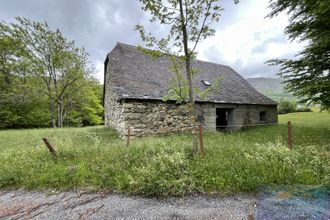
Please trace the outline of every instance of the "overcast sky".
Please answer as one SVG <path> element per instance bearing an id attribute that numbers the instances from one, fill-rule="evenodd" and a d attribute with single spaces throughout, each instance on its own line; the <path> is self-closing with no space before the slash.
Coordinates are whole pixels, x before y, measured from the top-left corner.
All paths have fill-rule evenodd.
<path id="1" fill-rule="evenodd" d="M 136 0 L 0 0 L 0 19 L 6 22 L 13 22 L 15 16 L 21 16 L 38 21 L 47 21 L 52 28 L 58 28 L 69 40 L 75 40 L 77 45 L 85 48 L 90 55 L 90 59 L 97 71 L 97 77 L 102 83 L 103 79 L 103 63 L 106 55 L 115 46 L 116 42 L 120 42 L 133 45 L 143 45 L 134 27 L 137 23 L 145 26 L 147 30 L 154 32 L 157 36 L 161 36 L 164 29 L 154 24 L 150 24 L 146 13 L 142 11 L 140 3 Z M 232 0 L 223 0 L 224 11 L 219 23 L 215 24 L 216 34 L 201 43 L 197 49 L 199 59 L 231 66 L 245 78 L 261 76 L 266 77 L 275 77 L 278 68 L 266 66 L 265 61 L 274 58 L 290 58 L 303 48 L 301 44 L 288 41 L 284 33 L 284 28 L 288 23 L 288 17 L 284 14 L 272 19 L 265 18 L 269 11 L 268 7 L 268 0 L 241 0 L 239 4 L 235 5 Z"/>

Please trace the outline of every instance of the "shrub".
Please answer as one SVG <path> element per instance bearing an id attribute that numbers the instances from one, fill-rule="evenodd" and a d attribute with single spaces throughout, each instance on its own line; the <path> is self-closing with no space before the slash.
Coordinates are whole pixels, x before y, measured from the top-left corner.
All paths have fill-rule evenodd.
<path id="1" fill-rule="evenodd" d="M 307 106 L 299 106 L 296 110 L 296 112 L 312 112 L 311 108 L 310 108 Z"/>
<path id="2" fill-rule="evenodd" d="M 295 101 L 286 99 L 281 99 L 279 102 L 278 109 L 278 113 L 281 114 L 291 113 L 296 111 L 296 109 L 297 105 Z"/>

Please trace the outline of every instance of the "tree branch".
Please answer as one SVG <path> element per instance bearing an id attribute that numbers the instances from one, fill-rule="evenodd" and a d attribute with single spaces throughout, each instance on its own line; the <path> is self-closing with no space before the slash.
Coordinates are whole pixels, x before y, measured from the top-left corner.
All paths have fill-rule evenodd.
<path id="1" fill-rule="evenodd" d="M 203 30 L 205 26 L 206 21 L 209 15 L 208 15 L 210 10 L 211 4 L 211 2 L 209 2 L 205 16 L 203 21 L 202 26 L 199 33 L 197 38 L 195 42 L 195 44 L 189 55 L 190 56 L 192 55 L 195 50 L 200 39 L 201 35 L 203 32 Z"/>

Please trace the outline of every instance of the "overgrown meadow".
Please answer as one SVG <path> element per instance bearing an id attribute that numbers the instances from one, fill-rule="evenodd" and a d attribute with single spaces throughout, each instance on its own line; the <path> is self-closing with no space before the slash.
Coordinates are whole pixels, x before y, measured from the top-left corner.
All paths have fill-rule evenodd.
<path id="1" fill-rule="evenodd" d="M 248 192 L 257 190 L 260 186 L 301 184 L 308 185 L 330 185 L 330 113 L 293 113 L 279 116 L 280 124 L 273 126 L 264 126 L 233 133 L 206 132 L 204 138 L 206 152 L 205 156 L 198 155 L 193 157 L 191 153 L 191 137 L 187 135 L 171 135 L 159 137 L 136 138 L 130 141 L 130 146 L 126 148 L 126 140 L 119 137 L 114 130 L 100 126 L 100 127 L 50 129 L 12 130 L 0 131 L 0 188 L 7 188 L 48 189 L 52 188 L 63 190 L 76 189 L 99 190 L 111 190 L 116 192 L 142 195 L 147 196 L 180 196 L 191 193 L 215 193 L 224 194 L 238 192 Z M 293 123 L 293 138 L 294 150 L 288 150 L 286 142 L 287 129 L 286 123 L 289 119 Z M 58 155 L 58 160 L 54 161 L 41 139 L 46 136 L 50 143 L 54 145 Z"/>

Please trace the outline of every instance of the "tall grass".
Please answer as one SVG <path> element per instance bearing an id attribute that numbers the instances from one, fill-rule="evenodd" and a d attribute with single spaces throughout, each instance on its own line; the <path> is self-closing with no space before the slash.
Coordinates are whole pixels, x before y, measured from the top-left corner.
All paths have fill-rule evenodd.
<path id="1" fill-rule="evenodd" d="M 54 188 L 63 190 L 79 188 L 96 189 L 94 190 L 109 189 L 118 192 L 156 196 L 178 196 L 193 192 L 212 193 L 226 193 L 255 190 L 261 185 L 303 184 L 322 185 L 330 185 L 330 115 L 326 113 L 296 113 L 280 116 L 280 124 L 275 126 L 265 126 L 232 133 L 206 132 L 204 139 L 206 150 L 206 156 L 191 156 L 191 139 L 189 135 L 171 135 L 159 137 L 134 138 L 127 149 L 126 141 L 120 138 L 113 129 L 101 127 L 50 129 L 10 130 L 0 132 L 0 188 L 11 188 L 22 187 L 30 189 L 39 189 Z M 293 125 L 294 149 L 289 151 L 286 145 L 286 120 L 291 120 Z M 58 161 L 53 161 L 49 153 L 40 139 L 46 136 L 58 152 Z"/>

